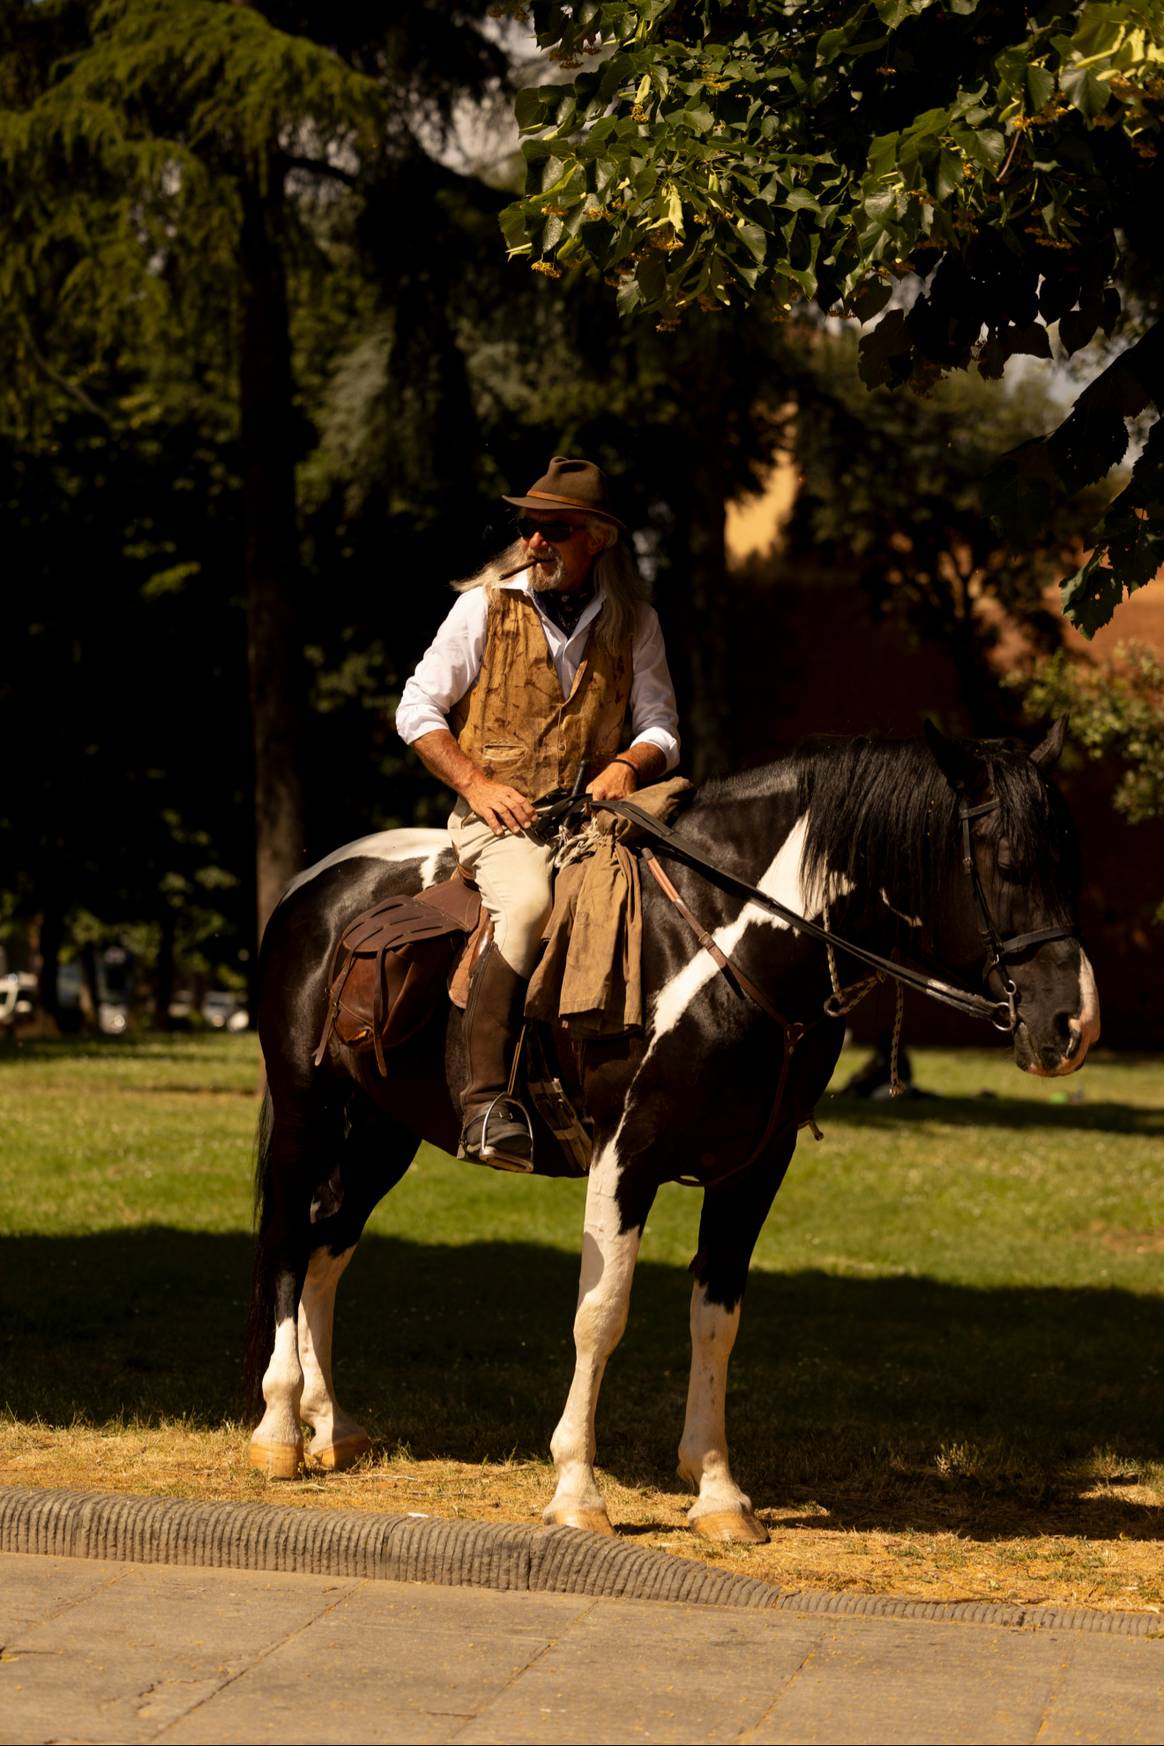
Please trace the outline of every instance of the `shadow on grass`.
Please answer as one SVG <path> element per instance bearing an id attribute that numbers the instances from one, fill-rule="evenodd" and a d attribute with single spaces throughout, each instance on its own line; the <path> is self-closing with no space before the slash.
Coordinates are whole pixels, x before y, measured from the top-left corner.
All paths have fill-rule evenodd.
<path id="1" fill-rule="evenodd" d="M 824 1099 L 816 1112 L 820 1120 L 881 1129 L 896 1124 L 913 1125 L 935 1123 L 956 1127 L 1103 1131 L 1164 1139 L 1164 1109 L 1109 1102 L 1050 1103 L 1031 1099 L 984 1096 L 973 1098 L 930 1095 L 898 1100 L 871 1100 L 835 1095 Z"/>
<path id="2" fill-rule="evenodd" d="M 1082 1497 L 1096 1473 L 1134 1476 L 1161 1459 L 1159 1354 L 1164 1351 L 1164 1302 L 1113 1289 L 971 1289 L 920 1278 L 856 1279 L 806 1272 L 752 1275 L 733 1375 L 729 1422 L 735 1468 L 759 1505 L 777 1512 L 813 1499 L 836 1527 L 953 1528 L 972 1537 L 1061 1531 L 1099 1538 L 1164 1536 L 1164 1512 L 1113 1496 Z M 561 1251 L 518 1242 L 451 1247 L 368 1237 L 340 1291 L 336 1376 L 341 1395 L 387 1450 L 473 1462 L 544 1457 L 571 1375 L 577 1262 Z M 182 1418 L 209 1427 L 239 1413 L 239 1358 L 251 1253 L 249 1238 L 154 1229 L 77 1238 L 11 1238 L 0 1242 L 0 1277 L 5 1281 L 0 1400 L 17 1418 L 59 1425 Z M 688 1275 L 682 1268 L 645 1261 L 638 1268 L 630 1328 L 609 1369 L 599 1419 L 600 1463 L 628 1483 L 670 1486 L 686 1388 Z"/>

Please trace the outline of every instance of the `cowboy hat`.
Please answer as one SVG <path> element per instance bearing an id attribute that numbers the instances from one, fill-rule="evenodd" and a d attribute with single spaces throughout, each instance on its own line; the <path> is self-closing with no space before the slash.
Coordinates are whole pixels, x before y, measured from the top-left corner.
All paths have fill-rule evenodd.
<path id="1" fill-rule="evenodd" d="M 548 513 L 556 509 L 580 511 L 613 524 L 625 533 L 626 526 L 610 509 L 610 489 L 606 475 L 593 462 L 554 455 L 546 473 L 533 484 L 525 496 L 504 496 L 502 500 L 518 508 Z"/>

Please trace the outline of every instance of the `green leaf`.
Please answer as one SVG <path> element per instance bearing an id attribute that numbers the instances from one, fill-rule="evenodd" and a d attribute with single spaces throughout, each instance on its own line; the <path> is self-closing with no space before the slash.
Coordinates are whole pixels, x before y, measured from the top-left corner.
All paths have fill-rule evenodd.
<path id="1" fill-rule="evenodd" d="M 1115 572 L 1102 566 L 1103 550 L 1098 547 L 1080 568 L 1061 585 L 1061 605 L 1064 616 L 1089 640 L 1110 621 L 1123 596 L 1123 586 Z"/>
<path id="2" fill-rule="evenodd" d="M 893 359 L 908 355 L 911 350 L 911 341 L 906 328 L 906 316 L 904 311 L 896 309 L 885 314 L 870 332 L 862 336 L 859 346 L 859 373 L 866 387 L 877 387 L 890 379 Z"/>
<path id="3" fill-rule="evenodd" d="M 1045 108 L 1055 94 L 1056 86 L 1055 76 L 1044 67 L 1031 64 L 1026 67 L 1026 83 L 1032 109 L 1037 112 Z"/>
<path id="4" fill-rule="evenodd" d="M 539 87 L 525 87 L 517 92 L 514 102 L 514 111 L 519 130 L 524 131 L 540 126 L 553 95 Z"/>
<path id="5" fill-rule="evenodd" d="M 873 319 L 883 310 L 891 298 L 893 290 L 892 282 L 875 279 L 865 283 L 846 300 L 847 312 L 860 322 L 865 323 Z"/>
<path id="6" fill-rule="evenodd" d="M 527 209 L 523 203 L 513 203 L 502 210 L 499 216 L 499 221 L 503 236 L 508 246 L 512 248 L 521 245 L 527 238 Z"/>
<path id="7" fill-rule="evenodd" d="M 624 317 L 629 315 L 639 308 L 642 300 L 640 288 L 637 278 L 624 279 L 621 284 L 616 297 L 616 304 L 619 315 Z"/>
<path id="8" fill-rule="evenodd" d="M 768 234 L 758 225 L 745 221 L 736 226 L 737 232 L 757 262 L 762 264 L 766 257 L 768 244 Z"/>
<path id="9" fill-rule="evenodd" d="M 666 271 L 662 257 L 657 253 L 651 252 L 638 265 L 636 276 L 643 304 L 652 305 L 659 303 L 665 296 L 667 280 Z"/>
<path id="10" fill-rule="evenodd" d="M 1005 337 L 1009 352 L 1044 358 L 1048 358 L 1052 356 L 1048 331 L 1040 322 L 1032 322 L 1009 330 Z"/>
<path id="11" fill-rule="evenodd" d="M 1089 68 L 1071 68 L 1061 73 L 1060 82 L 1064 94 L 1089 122 L 1107 110 L 1111 95 L 1109 87 L 1095 76 Z"/>
<path id="12" fill-rule="evenodd" d="M 1058 336 L 1068 355 L 1072 355 L 1088 343 L 1093 336 L 1099 324 L 1098 313 L 1086 313 L 1082 311 L 1075 310 L 1066 312 L 1060 319 L 1058 325 Z"/>
<path id="13" fill-rule="evenodd" d="M 906 19 L 927 10 L 934 0 L 874 0 L 875 8 L 882 23 L 890 29 L 895 29 Z"/>
<path id="14" fill-rule="evenodd" d="M 960 155 L 943 147 L 939 154 L 931 185 L 938 198 L 944 200 L 953 192 L 964 185 L 963 161 Z"/>
<path id="15" fill-rule="evenodd" d="M 1005 136 L 995 129 L 986 128 L 970 130 L 965 140 L 965 149 L 983 168 L 996 169 L 1001 163 L 1007 150 Z"/>

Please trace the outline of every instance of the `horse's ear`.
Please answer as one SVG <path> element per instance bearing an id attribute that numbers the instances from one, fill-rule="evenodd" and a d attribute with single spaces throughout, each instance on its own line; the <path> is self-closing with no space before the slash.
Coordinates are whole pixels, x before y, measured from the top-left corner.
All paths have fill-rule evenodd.
<path id="1" fill-rule="evenodd" d="M 958 793 L 970 788 L 975 772 L 974 758 L 954 741 L 946 737 L 928 717 L 923 719 L 924 736 L 931 752 L 951 787 Z"/>
<path id="2" fill-rule="evenodd" d="M 1063 750 L 1069 719 L 1066 713 L 1057 718 L 1045 738 L 1030 754 L 1032 760 L 1041 770 L 1048 770 L 1057 762 Z"/>

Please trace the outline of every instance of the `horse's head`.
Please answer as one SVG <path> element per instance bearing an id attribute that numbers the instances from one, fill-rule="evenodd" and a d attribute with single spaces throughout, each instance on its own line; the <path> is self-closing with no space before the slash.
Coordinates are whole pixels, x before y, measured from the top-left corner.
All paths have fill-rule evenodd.
<path id="1" fill-rule="evenodd" d="M 1078 860 L 1074 830 L 1065 804 L 1046 776 L 1063 748 L 1067 717 L 1061 717 L 1033 753 L 1010 741 L 956 742 L 947 739 L 927 723 L 926 739 L 957 801 L 958 856 L 944 881 L 938 929 L 942 959 L 972 981 L 984 973 L 990 993 L 1011 1007 L 1016 1066 L 1035 1075 L 1052 1076 L 1076 1071 L 1099 1036 L 1099 1004 L 1092 968 L 1077 937 L 1074 917 L 1078 882 Z"/>

